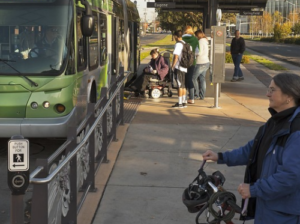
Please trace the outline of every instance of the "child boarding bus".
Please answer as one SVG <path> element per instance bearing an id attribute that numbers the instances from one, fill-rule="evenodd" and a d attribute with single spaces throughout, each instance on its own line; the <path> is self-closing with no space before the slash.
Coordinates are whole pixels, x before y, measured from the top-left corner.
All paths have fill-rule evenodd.
<path id="1" fill-rule="evenodd" d="M 88 102 L 95 103 L 100 99 L 101 88 L 110 86 L 111 76 L 119 76 L 119 71 L 127 71 L 136 72 L 139 61 L 139 15 L 135 4 L 128 0 L 0 0 L 0 137 L 10 137 L 14 135 L 22 135 L 26 137 L 67 137 L 67 131 L 73 116 L 77 113 L 80 119 L 76 120 L 77 124 L 71 126 L 80 126 L 86 115 Z M 120 70 L 120 66 L 125 68 Z"/>

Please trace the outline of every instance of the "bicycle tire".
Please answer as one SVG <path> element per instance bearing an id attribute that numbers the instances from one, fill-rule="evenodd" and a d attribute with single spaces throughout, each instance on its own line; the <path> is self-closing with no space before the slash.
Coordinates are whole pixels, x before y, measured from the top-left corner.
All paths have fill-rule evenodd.
<path id="1" fill-rule="evenodd" d="M 234 194 L 230 192 L 224 191 L 222 192 L 218 192 L 213 194 L 210 199 L 209 202 L 209 211 L 215 219 L 217 219 L 221 221 L 229 221 L 234 217 L 235 213 L 235 209 L 230 205 L 226 202 L 229 200 L 232 202 L 236 203 L 236 198 Z M 222 216 L 220 216 L 219 212 L 215 211 L 213 207 L 213 206 L 218 200 L 222 201 L 221 205 L 225 205 L 223 204 L 226 203 L 226 207 L 225 207 L 224 211 L 229 211 L 228 213 Z M 228 210 L 228 207 L 232 208 Z M 222 200 L 226 199 L 225 200 L 225 201 Z"/>

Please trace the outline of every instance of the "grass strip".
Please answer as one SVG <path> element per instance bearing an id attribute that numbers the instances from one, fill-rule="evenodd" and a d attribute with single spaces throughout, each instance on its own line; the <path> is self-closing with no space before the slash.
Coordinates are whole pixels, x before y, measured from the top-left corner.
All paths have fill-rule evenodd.
<path id="1" fill-rule="evenodd" d="M 153 43 L 141 46 L 143 47 L 141 48 L 150 48 L 150 50 L 148 51 L 144 51 L 142 52 L 140 57 L 141 59 L 142 60 L 148 56 L 149 56 L 151 49 L 155 48 L 153 47 L 158 47 L 160 52 L 166 51 L 167 50 L 171 50 L 171 52 L 174 48 L 175 43 L 176 43 L 174 39 L 172 42 L 172 35 L 167 35 L 166 37 Z M 280 71 L 281 70 L 288 70 L 288 69 L 284 67 L 262 57 L 257 55 L 253 55 L 246 51 L 245 50 L 244 55 L 248 55 L 250 58 L 251 59 L 259 63 L 272 70 Z M 171 56 L 170 60 L 172 61 L 172 54 L 169 56 Z M 230 46 L 230 44 L 226 43 L 227 46 Z"/>
<path id="2" fill-rule="evenodd" d="M 276 64 L 275 63 L 271 61 L 266 59 L 263 57 L 256 55 L 254 55 L 250 53 L 247 50 L 246 52 L 245 50 L 244 55 L 247 55 L 250 59 L 259 63 L 272 70 L 278 71 L 289 70 L 283 66 Z M 226 44 L 227 46 L 231 46 L 231 44 L 227 43 Z"/>
<path id="3" fill-rule="evenodd" d="M 172 42 L 172 35 L 167 35 L 166 37 L 153 43 L 147 45 L 141 46 L 144 48 L 150 48 L 157 47 L 167 49 L 173 49 L 176 42 L 174 39 Z"/>
<path id="4" fill-rule="evenodd" d="M 249 56 L 250 58 L 251 59 L 259 63 L 272 70 L 280 71 L 283 70 L 289 70 L 283 66 L 276 64 L 273 62 L 260 56 L 251 54 L 249 52 L 245 51 L 244 54 Z"/>
<path id="5" fill-rule="evenodd" d="M 172 42 L 172 35 L 167 35 L 166 37 L 161 40 L 159 40 L 153 43 L 141 46 L 143 47 L 141 48 L 148 49 L 149 47 L 149 50 L 142 51 L 140 56 L 140 60 L 142 60 L 148 56 L 150 55 L 150 51 L 156 47 L 159 48 L 159 52 L 163 52 L 169 50 L 169 51 L 174 49 L 174 46 L 176 42 L 174 39 Z M 172 60 L 172 54 L 169 56 L 171 56 L 170 60 Z"/>

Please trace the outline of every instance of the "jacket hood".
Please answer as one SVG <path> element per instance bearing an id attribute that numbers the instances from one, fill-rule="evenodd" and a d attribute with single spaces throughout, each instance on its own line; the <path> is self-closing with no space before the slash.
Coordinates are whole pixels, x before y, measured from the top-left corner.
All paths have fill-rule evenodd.
<path id="1" fill-rule="evenodd" d="M 186 34 L 182 36 L 183 41 L 185 41 L 185 42 L 190 44 L 192 46 L 193 50 L 194 53 L 197 46 L 199 49 L 199 43 L 198 39 L 194 36 L 189 34 Z"/>

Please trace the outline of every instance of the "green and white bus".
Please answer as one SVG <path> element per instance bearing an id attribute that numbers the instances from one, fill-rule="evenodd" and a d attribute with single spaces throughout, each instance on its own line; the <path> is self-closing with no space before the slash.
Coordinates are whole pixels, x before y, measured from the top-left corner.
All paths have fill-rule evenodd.
<path id="1" fill-rule="evenodd" d="M 0 0 L 0 137 L 10 137 L 14 135 L 22 135 L 26 137 L 66 137 L 73 115 L 77 117 L 75 126 L 79 127 L 86 117 L 88 102 L 95 103 L 100 100 L 101 88 L 109 88 L 113 76 L 118 76 L 123 71 L 131 71 L 133 75 L 137 70 L 139 62 L 139 15 L 135 4 L 128 0 Z"/>

